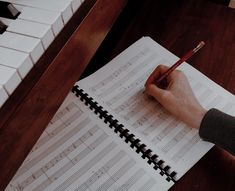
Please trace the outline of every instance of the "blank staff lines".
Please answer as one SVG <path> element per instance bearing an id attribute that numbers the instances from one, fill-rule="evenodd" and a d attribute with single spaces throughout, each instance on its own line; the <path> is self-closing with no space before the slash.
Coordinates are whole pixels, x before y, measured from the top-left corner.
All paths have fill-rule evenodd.
<path id="1" fill-rule="evenodd" d="M 222 102 L 223 98 L 222 96 L 218 95 L 213 99 L 211 100 L 210 101 L 206 106 L 208 108 L 214 107 L 220 103 Z"/>
<path id="2" fill-rule="evenodd" d="M 227 112 L 233 108 L 235 107 L 235 104 L 233 103 L 226 103 L 222 108 L 223 111 L 227 111 Z"/>
<path id="3" fill-rule="evenodd" d="M 198 98 L 198 100 L 202 101 L 200 102 L 205 102 L 206 100 L 206 98 L 207 100 L 209 96 L 213 94 L 212 93 L 211 90 L 207 89 L 206 90 L 202 92 L 202 93 Z"/>

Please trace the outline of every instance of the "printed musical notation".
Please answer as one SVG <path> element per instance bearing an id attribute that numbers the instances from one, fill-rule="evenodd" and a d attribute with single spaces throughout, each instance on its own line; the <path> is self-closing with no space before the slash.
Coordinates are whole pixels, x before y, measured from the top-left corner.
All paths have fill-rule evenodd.
<path id="1" fill-rule="evenodd" d="M 142 50 L 134 56 L 128 61 L 123 65 L 113 72 L 111 73 L 106 77 L 97 83 L 95 84 L 91 87 L 90 88 L 91 91 L 94 92 L 102 89 L 103 86 L 106 86 L 116 78 L 118 78 L 120 76 L 132 66 L 139 62 L 143 57 L 144 56 L 150 54 L 150 49 L 148 48 L 146 48 Z"/>
<path id="2" fill-rule="evenodd" d="M 73 101 L 63 108 L 59 110 L 52 120 L 48 127 L 31 152 L 5 191 L 29 191 L 53 190 L 57 191 L 68 190 L 80 191 L 83 190 L 99 190 L 103 191 L 108 190 L 152 190 L 157 181 L 147 173 L 135 159 L 118 145 L 105 129 L 101 127 L 103 123 L 99 123 L 93 122 L 89 116 L 78 104 Z"/>

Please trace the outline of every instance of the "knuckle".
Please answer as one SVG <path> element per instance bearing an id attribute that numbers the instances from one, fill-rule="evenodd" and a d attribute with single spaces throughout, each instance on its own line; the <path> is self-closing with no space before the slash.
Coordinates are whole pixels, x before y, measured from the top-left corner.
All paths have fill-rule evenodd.
<path id="1" fill-rule="evenodd" d="M 156 67 L 159 68 L 163 68 L 165 66 L 162 64 L 160 64 Z"/>
<path id="2" fill-rule="evenodd" d="M 161 97 L 162 100 L 166 100 L 169 96 L 169 92 L 167 91 L 163 91 L 160 97 Z"/>

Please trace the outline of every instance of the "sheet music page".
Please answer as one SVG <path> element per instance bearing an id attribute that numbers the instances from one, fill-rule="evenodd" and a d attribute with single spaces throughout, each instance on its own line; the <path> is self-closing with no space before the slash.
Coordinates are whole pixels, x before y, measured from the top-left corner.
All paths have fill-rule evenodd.
<path id="1" fill-rule="evenodd" d="M 202 157 L 213 145 L 200 139 L 197 130 L 191 128 L 172 116 L 154 100 L 144 93 L 144 84 L 150 74 L 158 64 L 172 65 L 178 58 L 164 48 L 148 37 L 143 37 L 115 58 L 109 63 L 94 74 L 78 82 L 77 85 L 92 97 L 127 128 L 152 149 L 159 157 L 165 161 L 165 165 L 170 165 L 177 173 L 177 180 Z M 235 101 L 234 96 L 219 86 L 188 64 L 184 63 L 180 68 L 187 76 L 194 92 L 200 103 L 207 108 L 217 108 L 228 113 L 234 113 L 235 109 Z"/>
<path id="2" fill-rule="evenodd" d="M 46 129 L 8 186 L 6 191 L 38 191 L 42 190 L 49 191 L 63 191 L 61 190 L 76 191 L 94 190 L 103 191 L 110 190 L 114 191 L 129 190 L 137 191 L 166 190 L 174 183 L 165 181 L 158 171 L 154 169 L 133 150 L 111 129 L 91 111 L 75 95 L 71 93 L 67 98 Z"/>

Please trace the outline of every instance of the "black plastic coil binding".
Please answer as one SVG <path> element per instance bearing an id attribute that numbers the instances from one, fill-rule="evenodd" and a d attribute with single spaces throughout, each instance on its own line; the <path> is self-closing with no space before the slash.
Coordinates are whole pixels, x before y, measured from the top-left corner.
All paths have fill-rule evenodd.
<path id="1" fill-rule="evenodd" d="M 128 142 L 133 143 L 135 139 L 134 135 L 132 134 L 128 134 L 126 137 L 125 142 L 128 143 Z"/>
<path id="2" fill-rule="evenodd" d="M 115 127 L 114 132 L 117 133 L 119 132 L 120 134 L 123 130 L 123 127 L 125 127 L 121 124 L 117 123 L 114 127 Z"/>
<path id="3" fill-rule="evenodd" d="M 90 108 L 92 111 L 93 109 L 96 110 L 98 109 L 98 103 L 94 101 L 92 103 L 91 101 Z"/>
<path id="4" fill-rule="evenodd" d="M 115 126 L 116 123 L 117 125 L 118 121 L 118 120 L 112 118 L 110 121 L 109 127 L 112 128 L 116 127 Z"/>
<path id="5" fill-rule="evenodd" d="M 120 135 L 121 138 L 126 137 L 130 134 L 128 132 L 130 131 L 127 129 L 123 129 L 125 130 L 121 132 Z"/>
<path id="6" fill-rule="evenodd" d="M 140 139 L 136 138 L 135 135 L 130 133 L 128 129 L 125 129 L 123 125 L 119 123 L 119 121 L 115 119 L 113 119 L 114 117 L 113 116 L 108 114 L 108 111 L 107 111 L 90 97 L 83 90 L 78 87 L 80 86 L 75 85 L 72 90 L 73 94 L 74 92 L 77 97 L 86 104 L 85 105 L 89 106 L 91 110 L 93 110 L 95 114 L 99 116 L 100 120 L 102 118 L 107 125 L 108 123 L 110 128 L 114 128 L 114 132 L 119 134 L 120 137 L 125 140 L 126 143 L 130 142 L 130 147 L 132 148 L 136 148 L 136 152 L 140 154 L 143 159 L 147 159 L 147 163 L 151 165 L 152 163 L 155 170 L 160 170 L 160 175 L 165 176 L 167 181 L 171 181 L 176 182 L 175 178 L 173 178 L 177 175 L 175 171 L 170 172 L 170 166 L 163 164 L 166 162 L 162 161 L 164 160 L 158 159 L 158 155 L 152 153 L 152 150 L 146 148 L 146 145 L 141 143 Z"/>

